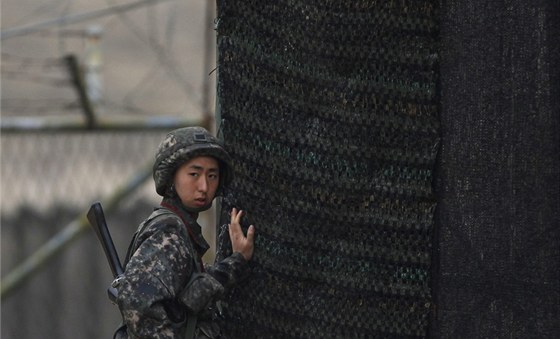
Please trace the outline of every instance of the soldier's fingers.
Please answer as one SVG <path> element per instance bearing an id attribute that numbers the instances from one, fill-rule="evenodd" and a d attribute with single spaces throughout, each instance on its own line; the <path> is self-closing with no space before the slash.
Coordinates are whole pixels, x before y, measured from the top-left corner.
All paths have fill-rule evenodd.
<path id="1" fill-rule="evenodd" d="M 248 230 L 247 233 L 247 238 L 248 242 L 252 244 L 254 241 L 255 227 L 252 225 L 251 225 Z"/>
<path id="2" fill-rule="evenodd" d="M 240 224 L 240 221 L 243 215 L 244 215 L 244 211 L 243 210 L 239 210 L 235 217 L 235 222 L 239 224 Z"/>
<path id="3" fill-rule="evenodd" d="M 230 223 L 233 223 L 236 218 L 238 213 L 236 208 L 232 208 L 230 215 Z"/>
<path id="4" fill-rule="evenodd" d="M 232 208 L 230 215 L 230 222 L 229 229 L 231 234 L 231 225 L 235 223 L 236 222 L 237 214 L 237 210 L 236 208 Z"/>
<path id="5" fill-rule="evenodd" d="M 235 239 L 239 238 L 242 233 L 241 227 L 240 224 L 241 211 L 240 210 L 238 214 L 236 208 L 232 209 L 231 218 L 231 222 L 229 226 L 229 231 L 230 239 L 234 240 Z"/>

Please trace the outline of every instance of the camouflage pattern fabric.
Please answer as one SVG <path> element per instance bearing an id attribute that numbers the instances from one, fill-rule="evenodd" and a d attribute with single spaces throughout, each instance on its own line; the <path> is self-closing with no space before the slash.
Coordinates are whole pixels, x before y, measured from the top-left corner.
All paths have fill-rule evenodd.
<path id="1" fill-rule="evenodd" d="M 219 329 L 212 306 L 216 300 L 223 295 L 224 289 L 232 286 L 239 280 L 247 263 L 240 253 L 236 253 L 212 265 L 195 267 L 201 263 L 200 258 L 209 247 L 202 236 L 200 227 L 191 214 L 187 212 L 175 201 L 164 199 L 161 205 L 174 209 L 166 213 L 156 210 L 160 215 L 147 218 L 147 222 L 140 225 L 135 244 L 125 270 L 124 276 L 117 287 L 119 292 L 117 301 L 128 330 L 128 338 L 183 338 L 187 323 L 188 309 L 195 311 L 198 318 L 196 338 L 218 338 Z M 194 275 L 198 277 L 191 280 Z"/>

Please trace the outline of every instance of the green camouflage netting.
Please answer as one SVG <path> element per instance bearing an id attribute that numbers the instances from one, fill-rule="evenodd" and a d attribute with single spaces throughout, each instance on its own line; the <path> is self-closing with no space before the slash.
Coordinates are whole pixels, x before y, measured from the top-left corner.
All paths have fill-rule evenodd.
<path id="1" fill-rule="evenodd" d="M 257 227 L 256 252 L 251 266 L 252 276 L 229 296 L 225 311 L 229 336 L 236 338 L 267 337 L 290 338 L 351 338 L 379 336 L 426 336 L 431 305 L 430 279 L 431 241 L 435 203 L 432 188 L 433 169 L 438 146 L 437 1 L 285 1 L 218 1 L 218 96 L 221 133 L 236 170 L 234 185 L 223 199 L 222 220 L 227 222 L 227 212 L 233 205 L 248 211 L 245 221 Z"/>

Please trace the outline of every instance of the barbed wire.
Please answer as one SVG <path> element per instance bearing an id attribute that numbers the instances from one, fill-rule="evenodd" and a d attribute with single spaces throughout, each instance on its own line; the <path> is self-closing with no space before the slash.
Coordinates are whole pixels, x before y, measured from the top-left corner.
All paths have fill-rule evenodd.
<path id="1" fill-rule="evenodd" d="M 146 109 L 146 105 L 142 103 L 143 94 L 154 86 L 164 87 L 152 81 L 157 74 L 165 70 L 169 84 L 174 84 L 185 99 L 198 104 L 200 89 L 196 89 L 190 81 L 176 56 L 174 56 L 178 34 L 177 26 L 178 2 L 170 1 L 165 13 L 157 12 L 155 6 L 145 6 L 147 25 L 143 26 L 138 25 L 129 12 L 121 9 L 126 6 L 150 3 L 145 1 L 136 1 L 124 5 L 112 0 L 103 1 L 109 6 L 105 9 L 76 15 L 72 14 L 71 9 L 76 7 L 74 1 L 54 0 L 30 9 L 28 13 L 11 22 L 11 27 L 2 29 L 2 33 L 17 30 L 19 23 L 31 22 L 36 18 L 58 12 L 58 18 L 44 23 L 21 26 L 33 41 L 42 44 L 58 44 L 58 56 L 52 56 L 52 49 L 39 54 L 28 49 L 11 48 L 16 44 L 4 44 L 0 60 L 4 88 L 1 106 L 2 115 L 25 115 L 66 114 L 78 112 L 81 107 L 77 97 L 71 87 L 71 81 L 64 58 L 69 54 L 83 54 L 87 36 L 85 28 L 70 28 L 69 25 L 96 17 L 109 19 L 99 25 L 112 29 L 117 24 L 124 25 L 133 36 L 147 47 L 145 51 L 154 54 L 156 58 L 151 67 L 138 68 L 144 74 L 134 82 L 132 86 L 126 89 L 123 97 L 104 97 L 101 103 L 106 109 L 136 115 L 147 115 L 154 114 L 153 109 Z M 15 86 L 37 90 L 43 93 L 50 90 L 48 97 L 29 95 L 33 92 L 10 90 L 13 83 L 21 83 Z M 179 109 L 165 112 L 177 115 L 185 114 L 184 110 Z M 81 49 L 75 49 L 75 42 L 82 43 Z M 104 71 L 110 73 L 114 71 L 105 67 Z M 182 61 L 186 53 L 181 53 Z M 73 39 L 71 46 L 68 39 Z M 167 1 L 159 0 L 151 3 Z"/>
<path id="2" fill-rule="evenodd" d="M 59 58 L 47 57 L 33 57 L 17 55 L 11 53 L 5 52 L 1 52 L 2 62 L 2 67 L 13 66 L 23 70 L 23 69 L 28 70 L 29 67 L 34 67 L 39 69 L 34 71 L 42 70 L 49 70 L 53 68 L 60 68 L 64 67 L 63 61 Z"/>
<path id="3" fill-rule="evenodd" d="M 37 17 L 38 15 L 42 15 L 48 12 L 57 12 L 58 8 L 63 6 L 68 7 L 74 1 L 70 0 L 54 0 L 47 2 L 43 2 L 39 5 L 27 13 L 22 17 L 12 22 L 12 25 L 17 26 L 21 25 L 28 22 L 33 18 Z M 64 13 L 68 11 L 65 7 Z"/>
<path id="4" fill-rule="evenodd" d="M 12 53 L 2 52 L 2 57 L 1 70 L 4 83 L 9 82 L 18 82 L 24 84 L 21 86 L 39 86 L 53 89 L 62 96 L 63 94 L 70 93 L 71 82 L 66 72 L 66 66 L 62 58 L 47 57 L 45 58 L 17 55 Z M 47 113 L 60 113 L 75 109 L 77 105 L 74 100 L 69 100 L 68 98 L 58 97 L 41 98 L 25 97 L 26 93 L 18 93 L 19 97 L 7 96 L 3 96 L 1 106 L 3 115 L 43 115 Z M 67 88 L 66 93 L 59 90 L 62 88 Z"/>
<path id="5" fill-rule="evenodd" d="M 62 98 L 58 99 L 27 99 L 17 98 L 15 99 L 11 98 L 3 100 L 2 105 L 2 109 L 3 113 L 17 112 L 18 115 L 44 115 L 50 113 L 60 114 L 63 113 L 70 113 L 80 109 L 79 105 L 76 103 L 72 103 L 67 100 Z"/>
<path id="6" fill-rule="evenodd" d="M 72 54 L 68 40 L 75 38 L 84 45 L 87 38 L 86 29 L 70 29 L 68 25 L 93 16 L 109 19 L 100 26 L 109 28 L 117 23 L 122 25 L 139 41 L 147 47 L 145 51 L 155 56 L 153 63 L 147 67 L 137 69 L 143 75 L 131 77 L 132 85 L 122 89 L 126 91 L 117 99 L 104 96 L 101 102 L 108 109 L 118 109 L 126 113 L 137 114 L 151 114 L 145 108 L 145 93 L 166 88 L 153 81 L 156 76 L 163 75 L 160 79 L 169 82 L 170 89 L 180 95 L 178 99 L 196 108 L 204 104 L 205 97 L 201 89 L 194 86 L 175 54 L 180 54 L 182 63 L 189 57 L 188 53 L 176 53 L 178 4 L 172 1 L 165 14 L 158 13 L 154 6 L 145 6 L 147 25 L 141 26 L 124 10 L 125 6 L 138 6 L 149 2 L 139 1 L 124 5 L 112 0 L 105 0 L 107 8 L 89 13 L 69 15 L 72 2 L 56 0 L 49 3 L 53 7 L 48 7 L 49 12 L 59 9 L 59 18 L 43 23 L 20 27 L 27 34 L 31 34 L 33 38 L 53 39 L 58 46 L 60 57 L 28 55 L 11 50 L 9 45 L 2 52 L 1 65 L 4 87 L 9 88 L 11 82 L 27 83 L 36 88 L 43 86 L 47 89 L 69 88 L 72 84 L 63 56 Z M 42 114 L 59 110 L 66 111 L 79 107 L 76 98 L 71 98 L 65 103 L 64 99 L 44 100 L 33 100 L 24 96 L 15 97 L 8 91 L 4 91 L 2 103 L 2 114 Z M 46 9 L 43 5 L 34 8 L 26 15 L 19 19 L 18 23 L 43 14 Z M 2 30 L 4 40 L 6 33 L 17 31 L 17 27 Z M 170 114 L 184 114 L 184 109 L 174 109 Z M 112 72 L 106 63 L 104 72 Z M 81 53 L 84 53 L 85 46 L 81 46 Z M 63 17 L 75 19 L 64 21 Z M 58 25 L 53 24 L 58 20 Z M 170 0 L 158 0 L 162 2 Z"/>
<path id="7" fill-rule="evenodd" d="M 183 70 L 179 65 L 177 61 L 170 52 L 172 37 L 175 33 L 174 27 L 168 23 L 166 26 L 166 37 L 167 44 L 163 44 L 159 42 L 154 32 L 151 34 L 144 34 L 140 28 L 130 19 L 126 13 L 122 12 L 116 13 L 116 15 L 121 21 L 135 36 L 146 44 L 157 57 L 158 64 L 162 65 L 172 79 L 180 86 L 181 86 L 186 97 L 196 102 L 201 99 L 192 94 L 196 91 L 189 82 Z M 109 6 L 113 6 L 117 3 L 112 0 L 104 0 Z M 146 83 L 143 81 L 139 81 L 136 88 L 140 88 Z M 149 70 L 146 74 L 147 76 L 150 72 Z M 152 25 L 148 25 L 148 27 L 152 27 Z M 131 98 L 128 94 L 127 98 Z M 158 65 L 153 67 L 156 68 Z"/>
<path id="8" fill-rule="evenodd" d="M 124 4 L 120 4 L 113 7 L 101 9 L 100 10 L 68 16 L 60 16 L 54 19 L 38 23 L 31 24 L 20 27 L 13 27 L 2 30 L 0 35 L 2 40 L 24 35 L 40 32 L 49 29 L 54 26 L 68 25 L 93 19 L 98 19 L 107 16 L 118 14 L 147 5 L 152 5 L 166 1 L 171 1 L 169 0 L 140 0 L 135 2 Z"/>
<path id="9" fill-rule="evenodd" d="M 35 84 L 39 84 L 46 85 L 54 87 L 66 86 L 70 86 L 71 82 L 67 78 L 63 77 L 58 77 L 54 75 L 38 74 L 29 70 L 21 70 L 2 70 L 3 76 L 8 79 L 33 82 Z"/>

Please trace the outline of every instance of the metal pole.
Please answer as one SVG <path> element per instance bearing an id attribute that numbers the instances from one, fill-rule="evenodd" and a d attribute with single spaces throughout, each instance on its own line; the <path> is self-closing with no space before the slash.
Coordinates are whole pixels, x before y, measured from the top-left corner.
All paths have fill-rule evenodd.
<path id="1" fill-rule="evenodd" d="M 102 75 L 103 61 L 103 57 L 101 47 L 101 39 L 103 31 L 103 27 L 96 25 L 91 25 L 86 31 L 86 43 L 84 60 L 83 81 L 90 104 L 95 112 L 99 115 L 100 105 L 103 99 L 103 79 Z"/>
<path id="2" fill-rule="evenodd" d="M 95 130 L 120 130 L 127 131 L 147 129 L 164 129 L 168 130 L 186 126 L 204 126 L 205 121 L 199 118 L 192 118 L 169 116 L 135 116 L 122 114 L 109 116 L 100 115 L 95 117 Z M 73 131 L 83 130 L 89 125 L 82 115 L 61 115 L 59 116 L 29 117 L 3 117 L 0 121 L 0 132 L 27 132 L 62 131 L 64 130 Z"/>
<path id="3" fill-rule="evenodd" d="M 204 65 L 203 69 L 204 73 L 202 91 L 202 110 L 204 115 L 203 119 L 207 121 L 208 127 L 214 127 L 212 123 L 212 110 L 210 100 L 210 95 L 211 91 L 210 84 L 210 76 L 208 73 L 212 66 L 211 59 L 213 45 L 212 40 L 213 42 L 213 25 L 212 25 L 214 13 L 213 7 L 214 1 L 207 1 L 206 3 L 205 36 L 204 40 L 205 44 L 204 52 Z"/>
<path id="4" fill-rule="evenodd" d="M 72 80 L 72 83 L 78 95 L 79 101 L 86 118 L 87 129 L 93 129 L 95 125 L 95 114 L 92 106 L 89 99 L 87 91 L 84 84 L 83 74 L 81 72 L 77 58 L 75 55 L 69 55 L 65 57 L 65 61 Z"/>

